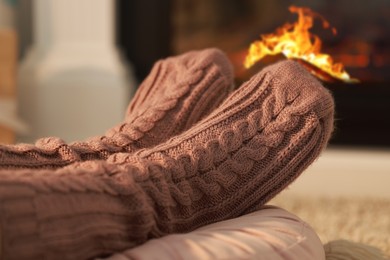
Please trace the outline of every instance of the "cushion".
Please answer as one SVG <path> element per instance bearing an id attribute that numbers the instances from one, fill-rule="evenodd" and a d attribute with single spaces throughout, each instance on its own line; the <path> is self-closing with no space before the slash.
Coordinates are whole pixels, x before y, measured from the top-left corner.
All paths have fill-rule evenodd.
<path id="1" fill-rule="evenodd" d="M 272 206 L 265 206 L 265 207 L 253 213 L 236 218 L 208 225 L 188 233 L 184 234 L 173 234 L 160 238 L 150 240 L 144 244 L 114 255 L 105 260 L 153 259 L 165 260 L 194 259 L 251 259 L 284 260 L 325 259 L 324 249 L 320 240 L 317 235 L 311 227 L 296 216 L 283 209 Z"/>

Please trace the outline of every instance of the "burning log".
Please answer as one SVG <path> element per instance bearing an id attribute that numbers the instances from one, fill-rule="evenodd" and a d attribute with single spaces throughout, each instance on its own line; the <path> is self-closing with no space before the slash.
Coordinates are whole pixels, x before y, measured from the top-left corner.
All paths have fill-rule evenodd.
<path id="1" fill-rule="evenodd" d="M 321 53 L 322 40 L 316 35 L 310 33 L 309 29 L 312 28 L 314 18 L 318 18 L 322 20 L 322 24 L 324 28 L 331 28 L 333 34 L 336 34 L 336 29 L 330 26 L 329 22 L 319 14 L 312 11 L 312 9 L 293 6 L 289 6 L 289 11 L 298 14 L 298 21 L 292 24 L 288 23 L 277 29 L 275 33 L 261 35 L 261 40 L 253 42 L 249 48 L 249 52 L 246 57 L 244 64 L 247 69 L 254 65 L 254 64 L 268 55 L 272 55 L 283 54 L 286 58 L 297 60 L 302 64 L 313 74 L 323 80 L 330 81 L 342 81 L 350 83 L 358 82 L 358 80 L 351 77 L 345 70 L 343 64 L 334 62 L 330 55 Z"/>

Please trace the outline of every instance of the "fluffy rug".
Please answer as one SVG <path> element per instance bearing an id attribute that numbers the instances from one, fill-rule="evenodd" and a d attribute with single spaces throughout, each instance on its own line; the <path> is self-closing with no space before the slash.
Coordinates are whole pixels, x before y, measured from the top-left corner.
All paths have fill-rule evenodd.
<path id="1" fill-rule="evenodd" d="M 295 214 L 308 223 L 315 229 L 321 240 L 325 244 L 335 240 L 351 241 L 357 243 L 374 247 L 381 251 L 383 258 L 375 258 L 378 259 L 390 259 L 390 199 L 368 198 L 354 198 L 306 197 L 295 195 L 292 196 L 287 192 L 281 194 L 272 200 L 269 204 L 279 206 Z M 339 247 L 343 243 L 338 243 Z"/>

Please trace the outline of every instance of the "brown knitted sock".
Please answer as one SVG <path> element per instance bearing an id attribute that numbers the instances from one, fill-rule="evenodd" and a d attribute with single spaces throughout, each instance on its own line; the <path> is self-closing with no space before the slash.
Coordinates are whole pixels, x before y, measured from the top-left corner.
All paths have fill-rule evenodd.
<path id="1" fill-rule="evenodd" d="M 151 149 L 143 149 L 132 154 L 118 153 L 109 157 L 107 161 L 91 161 L 73 164 L 57 170 L 23 171 L 0 171 L 0 200 L 3 258 L 8 259 L 86 259 L 132 247 L 144 242 L 148 239 L 176 232 L 186 232 L 210 223 L 234 217 L 256 210 L 297 178 L 315 159 L 326 145 L 332 131 L 334 107 L 332 96 L 325 88 L 297 63 L 289 60 L 269 67 L 254 77 L 231 95 L 218 109 L 187 131 Z"/>
<path id="2" fill-rule="evenodd" d="M 222 52 L 216 49 L 209 49 L 202 51 L 194 51 L 175 57 L 162 60 L 156 63 L 150 74 L 142 84 L 130 104 L 124 122 L 111 129 L 103 136 L 97 137 L 85 142 L 75 142 L 69 145 L 58 138 L 44 138 L 37 141 L 35 145 L 22 144 L 13 146 L 0 146 L 0 168 L 58 168 L 73 162 L 97 159 L 106 159 L 110 154 L 118 152 L 132 152 L 138 149 L 153 146 L 187 129 L 219 105 L 232 89 L 233 85 L 232 79 L 233 75 L 231 66 L 226 57 Z"/>

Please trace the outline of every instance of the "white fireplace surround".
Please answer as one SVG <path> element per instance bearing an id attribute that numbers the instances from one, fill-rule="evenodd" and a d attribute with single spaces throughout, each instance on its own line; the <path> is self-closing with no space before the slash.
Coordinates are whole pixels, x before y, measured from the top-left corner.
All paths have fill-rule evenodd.
<path id="1" fill-rule="evenodd" d="M 365 197 L 390 199 L 390 150 L 388 149 L 353 147 L 334 147 L 330 146 L 321 155 L 289 188 L 281 193 L 287 194 L 315 197 L 352 197 L 363 198 Z"/>

